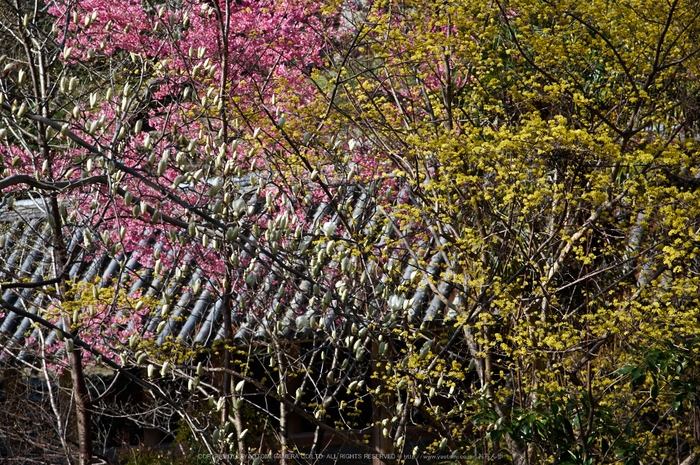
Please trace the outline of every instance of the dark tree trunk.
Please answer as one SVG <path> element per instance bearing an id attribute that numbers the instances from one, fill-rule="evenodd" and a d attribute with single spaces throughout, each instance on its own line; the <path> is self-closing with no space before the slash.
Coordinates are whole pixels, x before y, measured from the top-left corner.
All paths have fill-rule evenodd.
<path id="1" fill-rule="evenodd" d="M 82 352 L 79 348 L 75 348 L 70 357 L 73 386 L 76 402 L 77 430 L 79 443 L 80 465 L 86 465 L 91 463 L 92 455 L 92 422 L 90 408 L 90 400 L 85 381 L 82 362 Z"/>

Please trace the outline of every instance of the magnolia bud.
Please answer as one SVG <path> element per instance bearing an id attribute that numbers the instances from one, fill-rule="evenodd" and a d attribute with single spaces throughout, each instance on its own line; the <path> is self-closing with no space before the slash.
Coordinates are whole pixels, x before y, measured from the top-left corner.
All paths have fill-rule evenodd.
<path id="1" fill-rule="evenodd" d="M 20 118 L 26 113 L 27 109 L 27 107 L 26 102 L 22 102 L 17 112 L 17 117 Z"/>

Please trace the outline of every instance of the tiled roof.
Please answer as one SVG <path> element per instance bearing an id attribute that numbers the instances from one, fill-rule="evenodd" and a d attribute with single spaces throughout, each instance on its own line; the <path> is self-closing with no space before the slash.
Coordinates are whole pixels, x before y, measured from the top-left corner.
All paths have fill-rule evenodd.
<path id="1" fill-rule="evenodd" d="M 171 337 L 192 345 L 209 346 L 225 337 L 222 319 L 222 297 L 215 281 L 211 279 L 187 257 L 182 260 L 192 262 L 186 273 L 154 274 L 152 269 L 144 267 L 130 254 L 120 253 L 114 257 L 83 248 L 83 237 L 80 229 L 75 229 L 68 245 L 68 253 L 72 260 L 68 278 L 74 282 L 92 282 L 99 276 L 99 287 L 129 282 L 131 291 L 141 290 L 144 296 L 169 302 L 169 311 L 165 317 L 156 311 L 150 314 L 139 329 L 155 333 L 164 319 L 166 323 L 155 336 L 160 345 Z M 279 308 L 286 291 L 271 272 L 259 264 L 253 272 L 260 277 L 256 298 L 269 299 L 269 309 L 257 314 L 237 310 L 243 307 L 240 296 L 234 296 L 233 321 L 236 345 L 244 345 L 255 339 L 265 339 L 270 332 L 277 332 L 290 339 L 309 339 L 318 328 L 317 321 L 328 329 L 339 323 L 338 315 L 333 313 L 334 301 L 324 313 L 317 306 L 309 308 L 308 303 L 313 291 L 311 282 L 301 281 L 288 308 Z M 399 283 L 408 289 L 401 297 L 392 294 L 386 299 L 388 308 L 395 307 L 394 316 L 409 318 L 414 325 L 423 322 L 435 324 L 454 318 L 456 310 L 447 308 L 445 301 L 449 300 L 455 308 L 463 308 L 467 301 L 449 282 L 439 280 L 445 266 L 443 255 L 425 246 L 424 256 L 407 259 L 408 253 L 396 258 L 396 265 L 404 268 Z M 14 282 L 18 279 L 40 281 L 51 274 L 53 251 L 50 239 L 50 228 L 38 203 L 24 202 L 16 204 L 17 213 L 0 213 L 0 234 L 5 245 L 0 251 L 0 282 Z M 34 313 L 45 303 L 42 294 L 29 289 L 5 289 L 1 297 L 7 302 Z M 6 311 L 0 323 L 0 332 L 21 345 L 32 327 L 29 319 Z M 366 192 L 348 190 L 347 196 L 354 204 L 352 218 L 363 218 L 365 227 L 373 227 L 378 212 L 368 205 Z M 334 216 L 334 211 L 322 202 L 311 210 L 309 231 L 315 230 Z M 375 308 L 373 317 L 383 319 L 388 325 L 394 322 L 387 308 Z M 375 243 L 384 245 L 394 232 L 387 227 Z M 389 279 L 378 267 L 374 282 L 385 282 Z M 295 257 L 294 267 L 308 267 L 309 263 Z M 419 270 L 415 258 L 427 263 L 427 268 Z M 156 238 L 144 239 L 159 249 Z M 55 337 L 53 332 L 47 335 L 47 343 L 51 343 Z M 256 244 L 255 236 L 249 233 L 248 239 Z M 427 279 L 437 279 L 437 283 L 431 286 Z M 414 278 L 417 271 L 422 277 L 417 282 Z M 254 205 L 257 200 L 253 197 L 247 204 Z M 336 262 L 325 266 L 340 267 Z"/>

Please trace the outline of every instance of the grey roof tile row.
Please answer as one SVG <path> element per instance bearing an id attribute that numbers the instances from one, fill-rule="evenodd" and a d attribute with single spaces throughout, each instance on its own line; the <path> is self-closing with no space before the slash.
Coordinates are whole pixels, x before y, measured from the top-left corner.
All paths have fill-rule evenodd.
<path id="1" fill-rule="evenodd" d="M 191 265 L 186 273 L 155 274 L 152 269 L 142 266 L 133 254 L 120 253 L 115 256 L 84 249 L 81 228 L 75 228 L 67 250 L 73 262 L 68 275 L 71 281 L 93 282 L 98 275 L 100 289 L 118 283 L 122 285 L 131 279 L 130 291 L 142 291 L 146 297 L 168 302 L 170 309 L 166 316 L 155 310 L 143 321 L 130 321 L 129 325 L 139 325 L 139 330 L 155 333 L 162 321 L 166 322 L 155 337 L 159 345 L 172 338 L 191 345 L 208 346 L 225 337 L 222 319 L 222 298 L 214 280 L 208 278 L 202 269 Z M 275 276 L 257 262 L 254 274 L 263 277 L 254 291 L 263 306 L 268 301 L 267 310 L 257 314 L 242 312 L 244 295 L 234 295 L 233 321 L 235 332 L 234 343 L 244 345 L 255 339 L 265 339 L 269 332 L 281 332 L 285 338 L 308 339 L 317 328 L 309 322 L 324 320 L 324 327 L 331 328 L 338 322 L 338 315 L 333 314 L 334 300 L 326 311 L 308 305 L 313 290 L 310 282 L 299 283 L 291 298 Z M 49 228 L 42 211 L 24 206 L 22 214 L 0 215 L 0 232 L 6 236 L 5 245 L 0 251 L 0 282 L 21 279 L 39 281 L 52 273 L 53 253 Z M 413 258 L 407 261 L 405 252 L 395 258 L 403 269 L 399 284 L 409 289 L 402 296 L 392 295 L 387 298 L 387 307 L 410 298 L 406 316 L 413 323 L 427 322 L 437 323 L 451 320 L 456 316 L 454 310 L 447 309 L 443 299 L 448 297 L 458 309 L 466 304 L 464 296 L 454 290 L 454 285 L 439 278 L 445 270 L 443 255 L 426 248 L 425 256 L 418 258 L 429 263 L 423 271 Z M 46 303 L 43 294 L 28 289 L 6 289 L 2 296 L 5 301 L 34 313 Z M 0 322 L 0 332 L 19 344 L 23 344 L 31 329 L 30 319 L 8 312 Z M 376 223 L 376 211 L 368 211 L 365 191 L 354 197 L 353 218 L 365 217 L 365 228 L 372 228 Z M 314 231 L 336 213 L 322 202 L 312 211 L 310 231 Z M 386 244 L 393 232 L 388 228 L 378 237 L 377 246 Z M 439 298 L 428 283 L 428 279 L 439 280 L 435 286 L 444 297 Z M 162 246 L 153 238 L 143 239 L 157 249 Z M 386 308 L 374 308 L 375 318 L 387 312 Z M 56 336 L 52 333 L 47 336 L 47 343 L 51 344 Z M 420 271 L 423 277 L 416 283 L 413 276 Z M 379 279 L 385 283 L 391 279 L 384 273 Z M 285 298 L 291 303 L 279 311 Z M 181 261 L 194 264 L 192 258 L 188 256 Z M 253 234 L 247 237 L 255 243 Z M 34 328 L 33 338 L 38 337 Z M 340 267 L 335 263 L 327 266 Z"/>

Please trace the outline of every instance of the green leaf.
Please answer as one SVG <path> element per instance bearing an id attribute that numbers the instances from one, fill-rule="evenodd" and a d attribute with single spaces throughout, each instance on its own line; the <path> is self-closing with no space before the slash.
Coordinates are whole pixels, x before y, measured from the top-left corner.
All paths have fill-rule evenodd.
<path id="1" fill-rule="evenodd" d="M 618 374 L 623 375 L 627 374 L 633 371 L 636 367 L 632 365 L 625 365 L 625 366 L 621 368 L 618 370 Z"/>
<path id="2" fill-rule="evenodd" d="M 654 381 L 651 388 L 650 394 L 652 399 L 656 399 L 658 395 L 659 391 L 658 381 L 654 377 Z"/>

